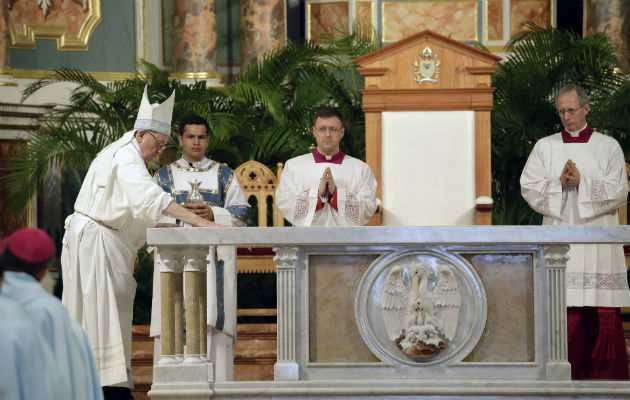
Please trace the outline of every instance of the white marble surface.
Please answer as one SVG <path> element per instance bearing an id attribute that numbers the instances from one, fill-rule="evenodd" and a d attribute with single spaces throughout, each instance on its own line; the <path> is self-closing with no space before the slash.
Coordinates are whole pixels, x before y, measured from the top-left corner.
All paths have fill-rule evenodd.
<path id="1" fill-rule="evenodd" d="M 277 246 L 325 244 L 346 245 L 429 245 L 446 244 L 455 245 L 464 244 L 468 245 L 535 244 L 594 243 L 609 243 L 630 244 L 630 226 L 605 227 L 601 226 L 459 226 L 437 227 L 403 227 L 372 226 L 366 227 L 284 227 L 261 228 L 257 227 L 239 228 L 156 228 L 148 229 L 147 244 L 152 245 L 273 245 Z"/>

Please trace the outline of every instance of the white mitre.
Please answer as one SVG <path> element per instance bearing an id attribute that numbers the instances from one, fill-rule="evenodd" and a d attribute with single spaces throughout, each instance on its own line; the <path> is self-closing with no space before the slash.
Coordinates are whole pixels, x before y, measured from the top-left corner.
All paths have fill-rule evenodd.
<path id="1" fill-rule="evenodd" d="M 175 89 L 169 98 L 161 104 L 158 103 L 150 104 L 147 93 L 148 85 L 145 85 L 144 91 L 137 117 L 134 126 L 134 130 L 149 130 L 163 135 L 170 136 L 171 132 L 171 123 L 175 94 Z"/>

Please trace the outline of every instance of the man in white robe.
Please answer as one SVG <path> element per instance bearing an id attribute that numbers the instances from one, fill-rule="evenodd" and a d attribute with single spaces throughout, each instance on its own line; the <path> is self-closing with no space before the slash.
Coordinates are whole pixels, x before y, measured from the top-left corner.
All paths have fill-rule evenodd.
<path id="1" fill-rule="evenodd" d="M 161 215 L 167 215 L 195 226 L 217 226 L 212 222 L 204 219 L 180 206 L 158 186 L 147 171 L 146 164 L 163 151 L 171 133 L 170 125 L 174 100 L 174 92 L 163 104 L 149 104 L 146 86 L 133 130 L 126 133 L 117 141 L 109 145 L 100 152 L 90 166 L 75 203 L 75 212 L 66 219 L 61 260 L 64 291 L 62 299 L 71 317 L 81 323 L 91 344 L 106 398 L 131 398 L 131 336 L 133 303 L 136 287 L 133 270 L 138 248 L 145 244 L 147 227 L 155 227 Z"/>
<path id="2" fill-rule="evenodd" d="M 377 209 L 376 189 L 377 184 L 370 167 L 362 161 L 344 154 L 340 149 L 339 144 L 345 132 L 341 115 L 335 108 L 323 108 L 317 112 L 312 132 L 316 140 L 317 146 L 315 152 L 290 159 L 285 164 L 276 193 L 276 205 L 284 217 L 295 226 L 363 226 L 369 221 Z"/>
<path id="3" fill-rule="evenodd" d="M 232 169 L 206 157 L 206 150 L 209 144 L 209 126 L 207 121 L 199 116 L 193 115 L 183 119 L 180 124 L 180 135 L 178 139 L 183 155 L 180 159 L 159 169 L 155 179 L 162 189 L 173 197 L 177 203 L 209 221 L 215 221 L 226 226 L 246 226 L 249 215 L 250 206 Z M 208 308 L 208 356 L 214 367 L 214 381 L 233 381 L 233 343 L 236 338 L 236 248 L 232 246 L 221 246 L 217 249 L 218 257 L 222 264 L 217 268 L 217 255 L 212 251 L 207 277 Z M 154 362 L 159 361 L 161 325 L 160 276 L 158 266 L 154 271 L 151 327 L 150 336 L 159 337 L 155 341 Z M 199 183 L 199 192 L 204 203 L 190 203 L 188 198 L 192 190 L 191 183 Z M 175 224 L 176 220 L 164 215 L 159 222 Z"/>
<path id="4" fill-rule="evenodd" d="M 520 179 L 522 195 L 532 208 L 543 215 L 543 225 L 618 225 L 618 208 L 626 202 L 628 189 L 623 153 L 617 141 L 612 138 L 593 131 L 586 123 L 586 116 L 590 109 L 587 94 L 580 86 L 568 85 L 559 90 L 556 99 L 558 113 L 565 129 L 561 132 L 544 138 L 537 142 L 525 166 Z M 628 360 L 624 340 L 619 308 L 630 306 L 630 294 L 622 245 L 571 245 L 566 272 L 566 283 L 569 360 L 572 366 L 572 379 L 628 379 Z"/>
<path id="5" fill-rule="evenodd" d="M 7 316 L 11 314 L 14 319 L 28 320 L 33 330 L 40 333 L 44 340 L 46 349 L 50 351 L 51 365 L 45 368 L 53 368 L 54 381 L 51 396 L 67 387 L 66 398 L 102 399 L 103 395 L 91 351 L 84 332 L 77 322 L 70 319 L 64 306 L 57 298 L 45 291 L 39 283 L 46 273 L 48 263 L 54 253 L 54 246 L 49 236 L 42 229 L 26 228 L 17 231 L 8 238 L 7 244 L 0 260 L 0 269 L 5 270 L 2 288 L 0 306 L 0 314 Z M 15 303 L 20 310 L 7 311 L 7 301 Z M 43 351 L 42 356 L 46 358 L 49 351 Z M 44 385 L 45 381 L 38 384 Z"/>

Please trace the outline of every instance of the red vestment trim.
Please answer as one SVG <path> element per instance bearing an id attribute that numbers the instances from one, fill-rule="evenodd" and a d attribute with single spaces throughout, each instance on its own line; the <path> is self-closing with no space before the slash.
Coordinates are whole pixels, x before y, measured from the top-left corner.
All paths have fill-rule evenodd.
<path id="1" fill-rule="evenodd" d="M 316 150 L 312 153 L 316 163 L 327 163 L 325 162 L 336 164 L 342 164 L 343 159 L 345 155 L 341 150 L 337 153 L 332 156 L 330 160 L 326 159 L 326 156 L 322 154 L 317 150 Z"/>
<path id="2" fill-rule="evenodd" d="M 574 137 L 565 129 L 561 132 L 563 143 L 587 143 L 594 132 L 592 128 L 587 125 L 584 129 L 580 131 L 578 136 Z"/>

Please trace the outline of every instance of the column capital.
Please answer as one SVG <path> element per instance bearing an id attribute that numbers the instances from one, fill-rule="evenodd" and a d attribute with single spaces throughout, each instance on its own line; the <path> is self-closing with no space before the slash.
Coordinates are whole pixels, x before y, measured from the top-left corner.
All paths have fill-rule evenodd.
<path id="1" fill-rule="evenodd" d="M 183 273 L 183 263 L 182 254 L 180 248 L 176 246 L 155 246 L 154 248 L 155 262 L 158 263 L 160 272 L 164 272 Z"/>
<path id="2" fill-rule="evenodd" d="M 564 269 L 566 268 L 566 265 L 569 258 L 568 253 L 570 246 L 566 244 L 562 244 L 560 245 L 547 245 L 543 246 L 544 254 L 545 252 L 544 258 L 547 264 L 547 268 Z"/>
<path id="3" fill-rule="evenodd" d="M 274 247 L 273 250 L 276 254 L 273 258 L 274 263 L 275 261 L 278 269 L 295 269 L 298 256 L 297 254 L 299 249 L 296 247 Z"/>

